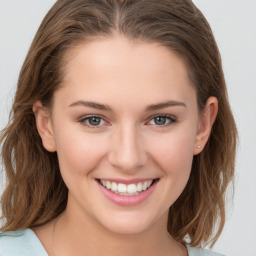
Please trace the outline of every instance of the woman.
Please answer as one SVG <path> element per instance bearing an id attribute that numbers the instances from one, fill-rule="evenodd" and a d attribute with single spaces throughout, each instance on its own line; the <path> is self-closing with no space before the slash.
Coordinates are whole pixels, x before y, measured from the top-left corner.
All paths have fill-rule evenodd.
<path id="1" fill-rule="evenodd" d="M 43 21 L 31 46 L 21 71 L 12 111 L 11 119 L 1 136 L 2 152 L 8 183 L 1 200 L 4 223 L 0 240 L 0 252 L 4 255 L 150 255 L 220 255 L 200 248 L 208 243 L 214 244 L 222 231 L 225 221 L 225 190 L 233 180 L 236 138 L 236 128 L 229 105 L 219 52 L 210 28 L 204 17 L 191 1 L 160 0 L 93 0 L 61 0 L 56 2 Z"/>

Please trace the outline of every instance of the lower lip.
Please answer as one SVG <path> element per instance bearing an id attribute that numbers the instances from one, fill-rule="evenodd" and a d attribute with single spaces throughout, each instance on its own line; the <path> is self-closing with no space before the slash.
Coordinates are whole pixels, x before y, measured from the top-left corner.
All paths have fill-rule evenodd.
<path id="1" fill-rule="evenodd" d="M 134 206 L 139 204 L 146 200 L 151 194 L 154 190 L 158 181 L 155 181 L 151 187 L 150 187 L 146 190 L 141 192 L 137 195 L 131 196 L 126 196 L 117 194 L 107 189 L 103 186 L 97 182 L 98 185 L 100 189 L 103 193 L 106 198 L 118 205 L 125 206 Z"/>

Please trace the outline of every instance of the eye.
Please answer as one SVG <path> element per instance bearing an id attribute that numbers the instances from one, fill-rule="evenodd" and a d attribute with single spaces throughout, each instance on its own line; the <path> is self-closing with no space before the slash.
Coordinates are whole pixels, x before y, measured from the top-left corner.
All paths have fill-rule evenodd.
<path id="1" fill-rule="evenodd" d="M 149 122 L 149 124 L 159 126 L 166 126 L 171 125 L 171 124 L 176 122 L 176 119 L 173 117 L 169 115 L 156 115 L 158 116 L 154 116 Z"/>
<path id="2" fill-rule="evenodd" d="M 103 118 L 99 116 L 94 116 L 94 115 L 92 116 L 88 116 L 84 117 L 78 121 L 81 123 L 81 124 L 89 127 L 97 128 L 101 127 L 101 126 L 106 124 L 106 122 Z"/>

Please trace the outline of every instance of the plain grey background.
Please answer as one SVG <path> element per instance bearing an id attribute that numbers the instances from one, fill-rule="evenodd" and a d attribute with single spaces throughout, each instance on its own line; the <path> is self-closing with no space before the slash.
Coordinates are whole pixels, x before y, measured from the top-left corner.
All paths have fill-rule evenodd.
<path id="1" fill-rule="evenodd" d="M 226 226 L 222 235 L 213 250 L 215 250 L 231 256 L 256 256 L 256 244 L 255 240 L 256 220 L 256 169 L 255 165 L 256 153 L 256 43 L 256 0 L 194 0 L 195 3 L 204 14 L 208 20 L 213 30 L 222 55 L 224 70 L 228 87 L 230 101 L 238 127 L 240 138 L 238 148 L 236 171 L 235 196 L 233 205 L 230 201 L 228 207 L 228 213 Z M 0 121 L 0 130 L 6 125 L 11 104 L 19 72 L 27 51 L 39 25 L 42 19 L 55 0 L 0 0 Z M 0 192 L 4 185 L 3 177 L 0 184 Z"/>

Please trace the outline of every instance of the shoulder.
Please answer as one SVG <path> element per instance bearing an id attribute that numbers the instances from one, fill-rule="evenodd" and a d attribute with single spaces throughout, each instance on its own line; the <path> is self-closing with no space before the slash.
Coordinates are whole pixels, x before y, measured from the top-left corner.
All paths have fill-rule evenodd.
<path id="1" fill-rule="evenodd" d="M 188 255 L 191 256 L 225 256 L 225 255 L 211 251 L 212 250 L 201 249 L 188 246 L 187 245 L 188 251 Z"/>
<path id="2" fill-rule="evenodd" d="M 25 256 L 29 255 L 38 256 L 47 256 L 47 254 L 39 240 L 31 229 L 24 229 L 22 230 L 6 232 L 1 232 L 0 235 L 0 255 L 3 256 Z"/>

